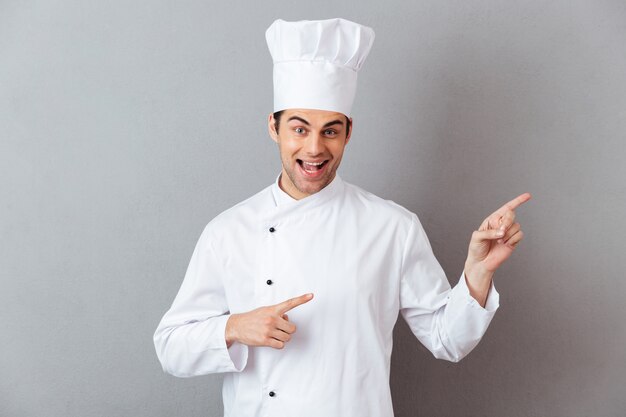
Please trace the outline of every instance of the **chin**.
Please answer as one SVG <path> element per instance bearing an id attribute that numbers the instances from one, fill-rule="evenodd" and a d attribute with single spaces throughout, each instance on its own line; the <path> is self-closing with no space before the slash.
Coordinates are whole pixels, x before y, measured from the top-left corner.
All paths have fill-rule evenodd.
<path id="1" fill-rule="evenodd" d="M 315 183 L 316 184 L 306 183 L 302 184 L 302 186 L 298 188 L 302 192 L 308 194 L 312 194 L 316 193 L 320 191 L 327 186 L 330 182 L 328 179 L 320 179 L 320 181 Z"/>

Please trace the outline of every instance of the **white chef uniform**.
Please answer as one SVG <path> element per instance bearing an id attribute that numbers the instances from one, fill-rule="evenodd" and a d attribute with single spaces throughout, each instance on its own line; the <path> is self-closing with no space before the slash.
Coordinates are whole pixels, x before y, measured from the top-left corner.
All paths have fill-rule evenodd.
<path id="1" fill-rule="evenodd" d="M 223 394 L 225 417 L 292 417 L 393 417 L 389 381 L 393 328 L 400 311 L 417 338 L 438 358 L 457 362 L 474 348 L 485 332 L 499 304 L 499 295 L 492 285 L 484 309 L 469 294 L 463 275 L 452 290 L 432 251 L 426 235 L 416 215 L 396 204 L 378 197 L 344 181 L 337 175 L 331 183 L 320 191 L 301 200 L 294 200 L 282 191 L 277 182 L 218 216 L 209 223 L 199 239 L 180 290 L 170 310 L 165 314 L 154 335 L 156 351 L 165 371 L 181 377 L 225 372 Z M 235 343 L 227 349 L 224 334 L 228 314 L 246 312 L 261 306 L 272 305 L 309 292 L 315 295 L 311 301 L 288 312 L 289 319 L 298 329 L 282 350 L 265 347 L 250 347 Z"/>

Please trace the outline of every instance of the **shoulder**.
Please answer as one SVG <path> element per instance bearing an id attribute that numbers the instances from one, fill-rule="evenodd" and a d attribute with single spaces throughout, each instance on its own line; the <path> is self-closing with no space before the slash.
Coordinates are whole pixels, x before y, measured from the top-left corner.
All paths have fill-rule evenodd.
<path id="1" fill-rule="evenodd" d="M 222 212 L 208 222 L 203 233 L 208 234 L 219 233 L 224 230 L 231 230 L 238 228 L 249 226 L 251 223 L 255 223 L 258 218 L 259 214 L 265 212 L 271 205 L 273 201 L 270 185 L 252 196 L 238 203 Z"/>
<path id="2" fill-rule="evenodd" d="M 357 210 L 369 216 L 374 214 L 378 217 L 383 217 L 390 221 L 409 224 L 417 220 L 416 214 L 392 200 L 384 199 L 360 187 L 350 183 L 344 182 L 346 198 L 354 205 Z"/>

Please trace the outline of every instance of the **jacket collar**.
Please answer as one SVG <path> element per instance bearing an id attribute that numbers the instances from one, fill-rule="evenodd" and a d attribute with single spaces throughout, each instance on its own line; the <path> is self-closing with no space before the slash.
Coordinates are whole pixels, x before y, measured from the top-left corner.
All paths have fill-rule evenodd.
<path id="1" fill-rule="evenodd" d="M 315 207 L 328 201 L 343 190 L 344 182 L 336 172 L 334 179 L 328 185 L 318 192 L 299 200 L 293 198 L 280 188 L 279 183 L 281 174 L 279 174 L 271 188 L 272 193 L 276 207 L 281 209 L 296 208 L 310 208 Z"/>

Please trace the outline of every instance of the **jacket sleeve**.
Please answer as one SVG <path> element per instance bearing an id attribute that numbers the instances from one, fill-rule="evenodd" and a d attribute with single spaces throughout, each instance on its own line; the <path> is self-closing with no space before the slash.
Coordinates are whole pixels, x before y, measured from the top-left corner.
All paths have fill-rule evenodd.
<path id="1" fill-rule="evenodd" d="M 426 234 L 416 215 L 412 214 L 412 220 L 403 255 L 401 274 L 400 295 L 400 305 L 401 313 L 412 331 L 421 343 L 431 351 L 436 358 L 457 362 L 467 355 L 480 341 L 499 306 L 499 296 L 492 282 L 488 297 L 484 308 L 471 296 L 463 272 L 457 285 L 452 290 L 444 272 L 434 255 Z"/>
<path id="2" fill-rule="evenodd" d="M 192 256 L 182 284 L 170 309 L 165 313 L 154 334 L 154 342 L 157 355 L 164 371 L 176 376 L 185 377 L 224 372 L 240 372 L 246 365 L 248 354 L 248 347 L 242 344 L 236 343 L 227 348 L 225 338 L 225 327 L 230 314 L 221 275 L 222 269 L 210 241 L 209 225 L 200 237 Z"/>

